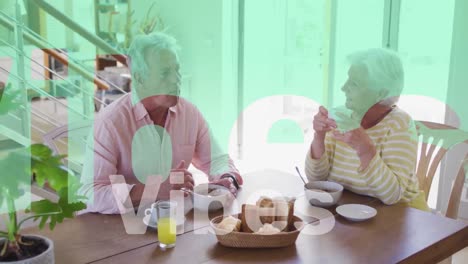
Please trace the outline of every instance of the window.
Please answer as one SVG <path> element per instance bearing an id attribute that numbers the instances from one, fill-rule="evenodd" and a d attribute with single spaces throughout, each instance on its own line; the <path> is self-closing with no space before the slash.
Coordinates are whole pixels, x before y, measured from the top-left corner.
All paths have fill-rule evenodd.
<path id="1" fill-rule="evenodd" d="M 325 23 L 327 15 L 326 0 L 309 1 L 305 0 L 258 0 L 245 2 L 244 15 L 244 27 L 243 88 L 244 110 L 242 136 L 242 161 L 255 160 L 256 164 L 262 163 L 269 168 L 274 167 L 278 169 L 294 168 L 292 162 L 303 161 L 304 153 L 307 139 L 303 139 L 303 134 L 309 127 L 312 115 L 324 98 L 324 48 L 326 37 Z M 286 152 L 297 155 L 287 159 L 282 155 Z"/>

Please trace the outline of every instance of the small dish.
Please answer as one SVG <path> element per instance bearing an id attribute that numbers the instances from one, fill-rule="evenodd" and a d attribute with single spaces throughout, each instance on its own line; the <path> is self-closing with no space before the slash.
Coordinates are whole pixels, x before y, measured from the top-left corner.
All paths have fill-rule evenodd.
<path id="1" fill-rule="evenodd" d="M 147 226 L 152 228 L 157 229 L 157 222 L 153 223 L 150 223 L 150 215 L 146 215 L 143 219 L 143 223 Z M 186 217 L 184 215 L 183 222 L 178 222 L 177 221 L 177 226 L 184 224 L 182 223 L 186 221 Z"/>
<path id="2" fill-rule="evenodd" d="M 341 205 L 336 208 L 336 212 L 340 215 L 349 220 L 357 222 L 366 220 L 372 218 L 377 215 L 377 210 L 372 207 L 360 204 L 347 204 L 345 205 Z"/>

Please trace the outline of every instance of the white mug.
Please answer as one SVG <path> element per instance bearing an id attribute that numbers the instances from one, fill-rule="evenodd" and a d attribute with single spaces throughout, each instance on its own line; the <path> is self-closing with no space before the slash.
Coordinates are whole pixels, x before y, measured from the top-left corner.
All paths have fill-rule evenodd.
<path id="1" fill-rule="evenodd" d="M 145 216 L 146 216 L 150 215 L 149 224 L 152 225 L 156 225 L 158 221 L 159 216 L 162 217 L 175 217 L 176 208 L 177 204 L 175 201 L 159 201 L 154 203 L 152 203 L 150 208 L 145 209 Z"/>
<path id="2" fill-rule="evenodd" d="M 150 215 L 149 224 L 154 225 L 158 224 L 157 223 L 157 219 L 158 219 L 157 215 L 157 211 L 156 209 L 157 203 L 153 203 L 149 209 L 148 207 L 145 211 L 145 216 L 146 216 Z"/>

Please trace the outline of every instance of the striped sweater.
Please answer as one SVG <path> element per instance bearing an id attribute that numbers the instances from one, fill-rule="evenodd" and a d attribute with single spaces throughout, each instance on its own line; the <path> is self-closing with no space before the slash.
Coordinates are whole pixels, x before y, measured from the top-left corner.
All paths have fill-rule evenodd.
<path id="1" fill-rule="evenodd" d="M 309 180 L 328 180 L 340 183 L 347 189 L 355 193 L 372 196 L 377 198 L 386 204 L 393 204 L 400 201 L 409 202 L 419 194 L 418 180 L 415 171 L 417 155 L 417 141 L 413 121 L 407 113 L 395 107 L 386 117 L 373 127 L 366 130 L 366 132 L 372 140 L 376 148 L 376 153 L 366 169 L 360 171 L 360 161 L 354 149 L 343 142 L 337 141 L 332 137 L 330 132 L 326 134 L 325 143 L 325 152 L 318 160 L 312 159 L 309 152 L 306 157 L 305 166 L 306 174 Z"/>

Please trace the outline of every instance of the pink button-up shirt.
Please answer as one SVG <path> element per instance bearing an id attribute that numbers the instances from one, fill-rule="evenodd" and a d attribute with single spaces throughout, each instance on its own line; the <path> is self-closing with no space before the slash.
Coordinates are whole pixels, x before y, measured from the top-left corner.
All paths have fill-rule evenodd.
<path id="1" fill-rule="evenodd" d="M 101 111 L 95 120 L 94 127 L 94 155 L 90 154 L 87 159 L 91 158 L 94 162 L 85 162 L 82 178 L 94 179 L 94 202 L 89 202 L 86 212 L 98 212 L 108 214 L 119 214 L 119 202 L 123 203 L 128 197 L 123 197 L 126 192 L 114 197 L 109 176 L 114 175 L 123 175 L 126 181 L 126 188 L 130 189 L 147 175 L 160 175 L 167 176 L 171 168 L 175 168 L 183 159 L 187 167 L 191 163 L 198 169 L 207 174 L 212 181 L 227 173 L 240 177 L 238 171 L 227 154 L 221 152 L 215 140 L 210 140 L 210 132 L 205 120 L 197 108 L 192 104 L 181 98 L 176 106 L 169 108 L 165 126 L 166 134 L 156 132 L 155 126 L 144 106 L 140 103 L 132 104 L 132 94 L 127 94 Z"/>

